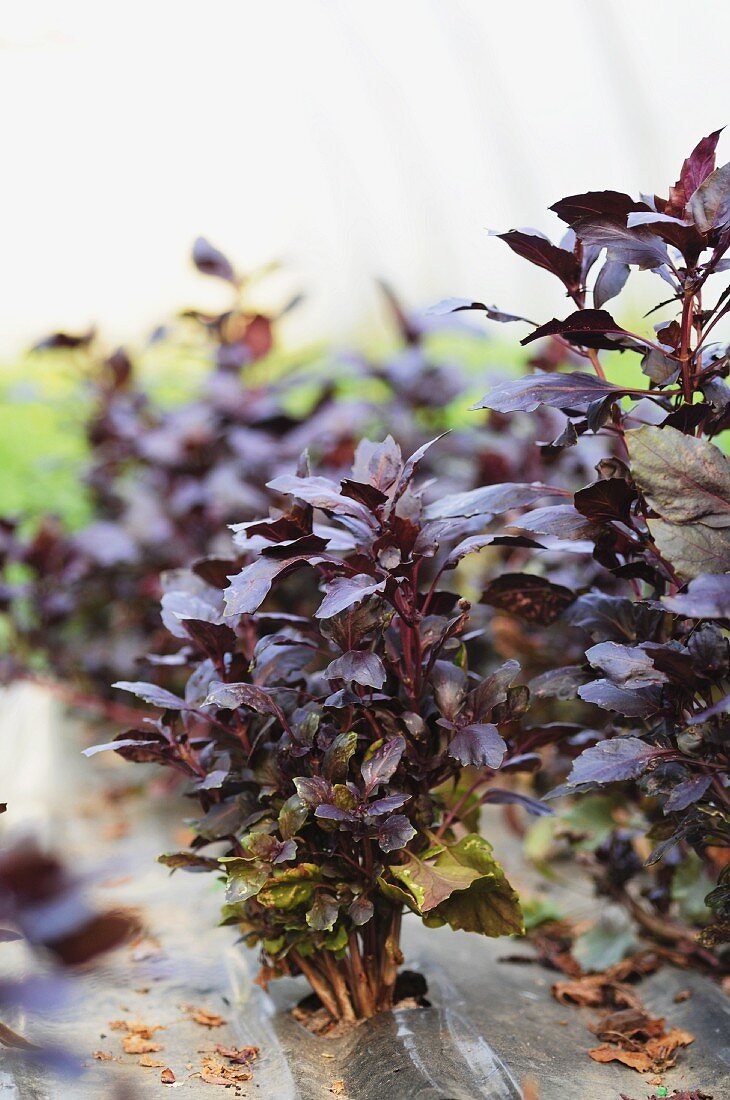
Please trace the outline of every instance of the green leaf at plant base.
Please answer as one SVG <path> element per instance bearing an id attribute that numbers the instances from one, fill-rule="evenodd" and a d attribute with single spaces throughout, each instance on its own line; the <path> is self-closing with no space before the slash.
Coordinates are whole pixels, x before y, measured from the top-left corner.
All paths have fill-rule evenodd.
<path id="1" fill-rule="evenodd" d="M 448 923 L 453 928 L 494 936 L 524 933 L 523 920 L 518 898 L 492 854 L 492 849 L 488 842 L 476 834 L 469 834 L 457 843 L 441 848 L 433 860 L 421 860 L 409 853 L 407 863 L 391 867 L 389 871 L 406 886 L 411 895 L 409 906 L 422 915 L 425 925 L 436 927 Z"/>
<path id="2" fill-rule="evenodd" d="M 410 891 L 395 883 L 390 882 L 381 875 L 377 880 L 378 887 L 383 895 L 390 901 L 397 905 L 401 905 L 411 909 L 417 912 L 415 900 Z"/>
<path id="3" fill-rule="evenodd" d="M 321 869 L 315 864 L 303 863 L 298 866 L 280 870 L 275 870 L 257 894 L 258 902 L 265 907 L 283 910 L 290 910 L 309 902 L 314 892 L 315 886 L 321 879 Z"/>
<path id="4" fill-rule="evenodd" d="M 277 955 L 285 945 L 286 941 L 286 937 L 282 935 L 278 937 L 270 939 L 265 939 L 261 942 L 263 948 L 269 956 Z"/>
<path id="5" fill-rule="evenodd" d="M 258 894 L 269 877 L 269 870 L 257 863 L 240 857 L 223 857 L 220 861 L 223 865 L 227 876 L 226 883 L 226 902 L 230 905 L 236 905 Z"/>
<path id="6" fill-rule="evenodd" d="M 478 870 L 465 866 L 444 853 L 432 861 L 424 861 L 407 852 L 407 862 L 390 868 L 391 873 L 405 885 L 412 895 L 412 907 L 422 914 L 428 912 L 445 900 L 454 892 L 467 889 L 480 874 Z"/>
<path id="7" fill-rule="evenodd" d="M 455 930 L 471 931 L 490 936 L 524 934 L 523 918 L 518 896 L 509 883 L 499 863 L 493 858 L 491 845 L 479 835 L 471 834 L 448 848 L 447 852 L 436 858 L 442 862 L 446 857 L 453 858 L 464 867 L 478 871 L 480 876 L 465 890 L 456 892 L 427 914 L 423 921 L 429 926 L 437 926 L 446 922 Z"/>
<path id="8" fill-rule="evenodd" d="M 348 944 L 348 934 L 346 928 L 341 925 L 332 931 L 323 938 L 323 946 L 328 950 L 336 953 L 344 951 Z"/>

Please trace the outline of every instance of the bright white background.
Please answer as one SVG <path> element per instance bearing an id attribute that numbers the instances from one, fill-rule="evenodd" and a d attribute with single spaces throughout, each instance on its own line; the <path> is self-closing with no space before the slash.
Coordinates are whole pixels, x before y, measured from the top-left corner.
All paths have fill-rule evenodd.
<path id="1" fill-rule="evenodd" d="M 730 5 L 707 0 L 549 0 L 366 0 L 132 0 L 114 5 L 93 0 L 17 0 L 0 14 L 0 98 L 2 102 L 2 231 L 0 235 L 0 351 L 6 356 L 53 327 L 79 328 L 95 321 L 113 338 L 141 335 L 161 317 L 183 305 L 213 303 L 216 290 L 191 272 L 187 258 L 191 240 L 202 232 L 245 268 L 280 257 L 309 299 L 292 324 L 294 337 L 346 337 L 372 323 L 377 306 L 372 277 L 387 276 L 411 304 L 426 304 L 445 296 L 474 295 L 512 311 L 564 308 L 548 276 L 528 269 L 485 229 L 532 225 L 557 234 L 559 224 L 545 208 L 563 194 L 604 186 L 630 191 L 667 188 L 696 139 L 729 120 L 727 50 L 730 28 Z M 719 150 L 730 160 L 730 135 Z"/>

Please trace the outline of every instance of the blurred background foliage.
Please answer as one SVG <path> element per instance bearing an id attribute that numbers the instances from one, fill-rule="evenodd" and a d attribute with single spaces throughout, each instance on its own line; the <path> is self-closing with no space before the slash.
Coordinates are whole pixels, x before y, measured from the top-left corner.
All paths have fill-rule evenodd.
<path id="1" fill-rule="evenodd" d="M 90 362 L 82 349 L 38 349 L 0 364 L 0 515 L 14 515 L 31 522 L 50 512 L 59 516 L 68 530 L 78 529 L 91 519 L 91 506 L 82 476 L 89 452 L 84 430 L 94 399 Z M 509 340 L 501 327 L 496 337 L 479 326 L 465 323 L 461 330 L 436 331 L 426 337 L 425 346 L 431 361 L 456 364 L 473 384 L 444 410 L 443 420 L 448 427 L 477 427 L 468 406 L 483 394 L 485 379 L 516 374 L 524 370 L 530 353 L 518 345 L 517 333 Z M 141 388 L 158 408 L 169 408 L 195 397 L 210 367 L 208 352 L 198 330 L 182 322 L 162 337 L 135 349 L 135 373 Z M 334 380 L 341 395 L 387 401 L 387 388 L 374 380 L 365 381 L 348 377 L 348 352 L 317 343 L 301 348 L 279 347 L 246 370 L 250 385 L 296 372 L 302 374 L 302 383 L 288 393 L 285 403 L 289 412 L 301 416 L 314 399 L 321 378 Z M 618 383 L 640 385 L 643 377 L 635 358 L 618 354 L 608 357 L 610 377 Z M 385 361 L 399 349 L 395 336 L 374 333 L 357 351 L 375 361 Z"/>

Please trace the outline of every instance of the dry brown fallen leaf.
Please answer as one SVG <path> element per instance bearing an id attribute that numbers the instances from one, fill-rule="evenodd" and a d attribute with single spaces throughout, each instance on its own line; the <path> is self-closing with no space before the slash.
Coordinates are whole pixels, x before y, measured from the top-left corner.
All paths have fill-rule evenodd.
<path id="1" fill-rule="evenodd" d="M 151 1058 L 149 1054 L 144 1054 L 139 1060 L 139 1065 L 148 1068 L 165 1068 L 165 1062 Z"/>
<path id="2" fill-rule="evenodd" d="M 343 1096 L 345 1092 L 345 1088 L 344 1081 L 340 1079 L 333 1082 L 330 1088 L 331 1093 L 337 1096 Z"/>
<path id="3" fill-rule="evenodd" d="M 233 1084 L 239 1084 L 251 1080 L 253 1075 L 250 1070 L 237 1066 L 228 1066 L 213 1057 L 206 1056 L 201 1059 L 201 1071 L 191 1076 L 200 1076 L 204 1082 L 213 1085 L 229 1086 Z"/>
<path id="4" fill-rule="evenodd" d="M 654 971 L 660 963 L 656 954 L 643 953 L 624 960 L 602 973 L 585 975 L 556 982 L 552 988 L 553 995 L 561 1004 L 571 1004 L 605 1010 L 600 1019 L 589 1027 L 603 1043 L 588 1052 L 593 1061 L 604 1063 L 617 1061 L 638 1071 L 660 1073 L 674 1065 L 679 1048 L 690 1044 L 694 1038 L 689 1032 L 676 1028 L 666 1031 L 664 1018 L 650 1017 L 633 986 L 629 982 Z"/>
<path id="5" fill-rule="evenodd" d="M 632 986 L 628 984 L 631 980 L 639 979 L 655 971 L 661 963 L 656 953 L 649 952 L 630 957 L 607 969 L 603 972 L 557 981 L 552 988 L 553 997 L 563 1004 L 574 1004 L 584 1007 L 615 1007 L 643 1009 L 640 999 Z"/>
<path id="6" fill-rule="evenodd" d="M 168 1085 L 176 1084 L 176 1079 L 174 1072 L 169 1067 L 162 1070 L 160 1077 L 161 1083 Z"/>
<path id="7" fill-rule="evenodd" d="M 158 1052 L 163 1049 L 162 1044 L 151 1040 L 146 1039 L 136 1034 L 128 1034 L 122 1038 L 122 1047 L 126 1054 L 142 1054 Z"/>
<path id="8" fill-rule="evenodd" d="M 625 1049 L 621 1047 L 604 1044 L 588 1052 L 593 1061 L 604 1063 L 618 1061 L 641 1073 L 652 1072 L 662 1072 L 676 1064 L 676 1053 L 679 1048 L 690 1044 L 694 1039 L 693 1034 L 675 1027 L 663 1036 L 649 1039 L 637 1049 Z"/>
<path id="9" fill-rule="evenodd" d="M 651 1038 L 662 1037 L 665 1033 L 665 1019 L 651 1017 L 646 1011 L 631 1008 L 610 1013 L 604 1016 L 598 1022 L 589 1025 L 589 1029 L 602 1041 L 616 1043 L 630 1048 L 632 1044 L 640 1044 Z"/>
<path id="10" fill-rule="evenodd" d="M 260 1048 L 255 1046 L 250 1046 L 239 1048 L 229 1048 L 220 1044 L 216 1044 L 216 1053 L 235 1064 L 247 1065 L 258 1057 Z"/>
<path id="11" fill-rule="evenodd" d="M 197 1008 L 188 1006 L 187 1010 L 192 1020 L 202 1026 L 213 1028 L 222 1026 L 227 1022 L 224 1018 L 218 1014 L 203 1008 Z"/>
<path id="12" fill-rule="evenodd" d="M 100 1050 L 92 1051 L 92 1057 L 97 1060 L 102 1061 L 110 1061 L 114 1060 L 114 1056 L 112 1053 Z"/>
<path id="13" fill-rule="evenodd" d="M 153 1040 L 154 1033 L 165 1028 L 161 1025 L 149 1025 L 136 1021 L 114 1020 L 109 1025 L 112 1030 L 125 1030 L 126 1034 L 122 1037 L 122 1049 L 129 1054 L 147 1054 L 157 1052 L 163 1049 L 161 1044 Z"/>
<path id="14" fill-rule="evenodd" d="M 130 1034 L 136 1034 L 143 1038 L 150 1039 L 158 1030 L 164 1030 L 164 1025 L 156 1024 L 150 1026 L 139 1021 L 114 1020 L 109 1023 L 110 1030 L 123 1030 Z"/>

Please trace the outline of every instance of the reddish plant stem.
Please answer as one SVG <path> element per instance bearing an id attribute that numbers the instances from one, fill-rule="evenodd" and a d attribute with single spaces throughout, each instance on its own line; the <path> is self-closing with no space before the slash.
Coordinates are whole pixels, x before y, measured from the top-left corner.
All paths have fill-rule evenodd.
<path id="1" fill-rule="evenodd" d="M 693 318 L 693 294 L 689 291 L 685 291 L 682 312 L 679 355 L 680 359 L 683 397 L 687 403 L 691 403 L 693 396 L 693 383 L 691 369 L 690 342 Z"/>
<path id="2" fill-rule="evenodd" d="M 588 349 L 588 354 L 597 376 L 602 380 L 606 380 L 606 376 L 597 352 L 595 349 Z"/>
<path id="3" fill-rule="evenodd" d="M 301 956 L 296 950 L 291 950 L 290 955 L 292 960 L 301 971 L 333 1020 L 337 1021 L 340 1017 L 339 1007 L 333 991 L 324 976 L 320 974 L 312 963 Z"/>
<path id="4" fill-rule="evenodd" d="M 357 933 L 353 930 L 349 935 L 349 946 L 353 980 L 353 992 L 357 991 L 357 995 L 360 1002 L 361 1015 L 368 1017 L 375 1013 L 375 998 L 376 992 L 372 986 L 370 978 L 364 965 L 360 949 Z"/>
<path id="5" fill-rule="evenodd" d="M 340 1012 L 340 1018 L 347 1022 L 354 1022 L 356 1018 L 346 981 L 332 953 L 325 950 L 322 954 L 322 962 L 335 996 Z"/>
<path id="6" fill-rule="evenodd" d="M 439 828 L 436 833 L 436 838 L 441 839 L 450 825 L 458 816 L 468 801 L 469 797 L 483 784 L 489 781 L 492 777 L 491 771 L 489 775 L 480 774 L 477 778 L 457 801 L 450 811 L 446 814 Z"/>

